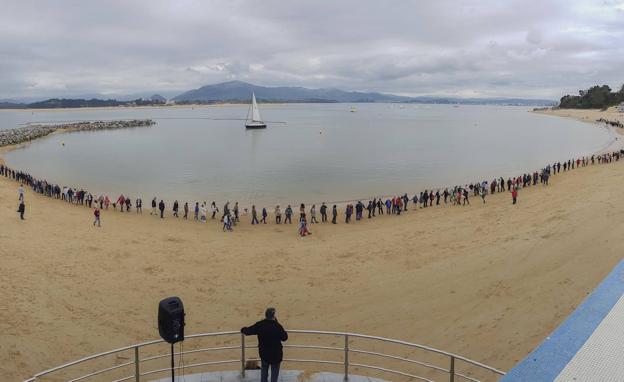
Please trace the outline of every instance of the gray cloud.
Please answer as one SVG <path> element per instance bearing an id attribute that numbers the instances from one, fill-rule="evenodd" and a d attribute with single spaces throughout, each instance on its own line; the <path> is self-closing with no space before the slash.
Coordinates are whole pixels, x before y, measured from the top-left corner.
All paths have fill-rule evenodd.
<path id="1" fill-rule="evenodd" d="M 288 85 L 378 91 L 415 95 L 557 97 L 597 83 L 619 86 L 624 80 L 624 0 L 590 1 L 543 0 L 538 5 L 531 1 L 439 1 L 433 2 L 384 0 L 365 2 L 352 0 L 287 2 L 274 0 L 252 1 L 109 1 L 105 2 L 4 0 L 0 20 L 0 98 L 60 96 L 93 93 L 121 94 L 155 90 L 184 90 L 215 82 L 238 79 L 265 85 Z"/>

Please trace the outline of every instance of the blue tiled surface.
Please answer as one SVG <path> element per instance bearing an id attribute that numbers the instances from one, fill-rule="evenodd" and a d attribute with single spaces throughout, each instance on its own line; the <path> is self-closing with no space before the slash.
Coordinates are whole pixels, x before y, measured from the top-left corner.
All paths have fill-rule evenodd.
<path id="1" fill-rule="evenodd" d="M 624 260 L 622 260 L 604 280 L 563 323 L 532 352 L 504 377 L 500 381 L 504 382 L 517 381 L 545 382 L 554 380 L 592 334 L 596 328 L 624 293 Z"/>

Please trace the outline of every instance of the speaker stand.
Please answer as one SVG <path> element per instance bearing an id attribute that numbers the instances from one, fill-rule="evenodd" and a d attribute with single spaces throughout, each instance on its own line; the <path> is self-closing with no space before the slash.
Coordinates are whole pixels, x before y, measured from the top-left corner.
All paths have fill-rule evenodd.
<path id="1" fill-rule="evenodd" d="M 174 345 L 172 342 L 171 347 L 171 382 L 175 382 L 175 378 L 174 363 Z"/>

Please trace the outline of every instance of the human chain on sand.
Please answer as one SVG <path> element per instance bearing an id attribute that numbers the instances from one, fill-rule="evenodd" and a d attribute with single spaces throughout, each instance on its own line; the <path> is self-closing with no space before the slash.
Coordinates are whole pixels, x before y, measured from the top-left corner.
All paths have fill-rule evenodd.
<path id="1" fill-rule="evenodd" d="M 344 223 L 350 224 L 355 213 L 355 221 L 363 220 L 365 212 L 369 220 L 377 215 L 400 215 L 408 210 L 410 201 L 419 208 L 439 206 L 442 200 L 444 205 L 449 204 L 457 206 L 470 205 L 470 197 L 480 197 L 485 205 L 487 195 L 509 191 L 512 197 L 512 203 L 516 205 L 519 190 L 539 184 L 547 186 L 551 177 L 563 171 L 568 172 L 576 168 L 619 161 L 620 157 L 624 154 L 624 150 L 572 159 L 566 161 L 549 164 L 540 170 L 505 179 L 501 177 L 488 181 L 475 182 L 468 185 L 446 188 L 442 191 L 425 190 L 410 197 L 406 194 L 384 199 L 376 197 L 366 203 L 360 202 L 347 204 L 344 210 Z M 94 225 L 101 226 L 101 210 L 108 210 L 111 204 L 114 211 L 119 207 L 120 212 L 130 212 L 132 207 L 132 199 L 121 194 L 114 202 L 105 194 L 95 195 L 85 190 L 50 183 L 46 180 L 37 179 L 27 173 L 0 164 L 0 175 L 21 183 L 18 189 L 20 203 L 18 209 L 22 221 L 25 213 L 24 184 L 32 188 L 34 192 L 48 197 L 62 200 L 72 204 L 94 208 Z M 223 231 L 232 231 L 234 226 L 241 221 L 238 201 L 231 209 L 229 201 L 225 203 L 221 215 L 214 200 L 210 206 L 211 220 L 215 220 L 218 213 L 223 224 Z M 308 213 L 310 224 L 318 223 L 316 205 L 312 205 L 308 211 L 303 203 L 299 206 L 298 232 L 301 237 L 311 234 L 308 228 Z M 334 203 L 330 212 L 327 203 L 322 203 L 319 208 L 322 223 L 328 223 L 331 214 L 331 224 L 338 224 L 338 207 Z M 193 221 L 208 222 L 208 207 L 206 202 L 195 202 L 193 209 Z M 151 214 L 164 220 L 166 207 L 165 202 L 154 197 L 151 201 Z M 268 213 L 266 208 L 261 209 L 261 219 L 258 219 L 258 209 L 252 204 L 251 211 L 251 225 L 267 224 Z M 289 204 L 284 210 L 284 224 L 292 224 L 293 208 Z M 282 212 L 278 204 L 274 210 L 275 224 L 282 224 Z M 173 217 L 180 218 L 180 204 L 176 199 L 171 210 Z M 182 208 L 182 219 L 187 220 L 189 216 L 189 205 L 186 201 Z M 142 199 L 137 197 L 134 204 L 136 213 L 142 213 Z M 245 207 L 243 215 L 248 215 L 249 211 Z"/>
<path id="2" fill-rule="evenodd" d="M 60 130 L 65 131 L 89 131 L 102 130 L 119 129 L 139 127 L 147 127 L 156 124 L 152 119 L 134 119 L 132 120 L 91 121 L 85 121 L 69 123 L 51 124 L 42 125 L 36 124 L 12 129 L 0 130 L 0 147 L 23 143 L 43 137 Z"/>
<path id="3" fill-rule="evenodd" d="M 602 118 L 600 118 L 595 121 L 599 123 L 604 123 L 613 127 L 624 128 L 624 123 L 619 122 L 621 121 L 613 120 L 609 120 Z"/>

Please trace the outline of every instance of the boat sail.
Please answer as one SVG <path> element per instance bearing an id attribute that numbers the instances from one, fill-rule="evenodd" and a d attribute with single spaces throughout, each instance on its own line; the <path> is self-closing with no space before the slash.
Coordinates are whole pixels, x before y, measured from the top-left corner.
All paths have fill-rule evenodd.
<path id="1" fill-rule="evenodd" d="M 251 120 L 249 120 L 249 111 L 246 121 L 245 125 L 247 129 L 261 129 L 266 128 L 266 124 L 262 121 L 254 93 L 252 91 L 252 102 L 250 106 L 251 114 Z"/>

